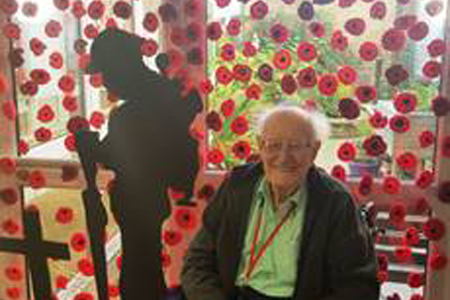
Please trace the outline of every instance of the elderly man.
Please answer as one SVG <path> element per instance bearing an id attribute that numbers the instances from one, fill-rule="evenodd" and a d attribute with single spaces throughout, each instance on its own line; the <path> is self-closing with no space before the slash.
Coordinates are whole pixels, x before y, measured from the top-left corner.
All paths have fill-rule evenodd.
<path id="1" fill-rule="evenodd" d="M 261 120 L 258 141 L 262 164 L 251 164 L 235 168 L 225 180 L 203 215 L 203 225 L 190 245 L 186 255 L 181 277 L 182 286 L 188 300 L 267 300 L 271 299 L 320 300 L 379 300 L 379 286 L 376 276 L 376 260 L 372 243 L 367 230 L 348 191 L 340 184 L 314 165 L 314 161 L 320 147 L 321 124 L 316 117 L 296 107 L 280 107 L 271 111 Z"/>

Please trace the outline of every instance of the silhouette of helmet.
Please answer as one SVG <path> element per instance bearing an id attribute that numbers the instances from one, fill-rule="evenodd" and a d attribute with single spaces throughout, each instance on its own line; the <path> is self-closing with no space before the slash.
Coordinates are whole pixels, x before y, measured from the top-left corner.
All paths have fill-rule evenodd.
<path id="1" fill-rule="evenodd" d="M 92 74 L 98 72 L 104 73 L 113 72 L 120 72 L 129 70 L 143 65 L 141 46 L 144 39 L 134 34 L 115 28 L 109 28 L 102 31 L 97 38 L 95 38 L 91 47 L 91 61 L 85 72 Z"/>

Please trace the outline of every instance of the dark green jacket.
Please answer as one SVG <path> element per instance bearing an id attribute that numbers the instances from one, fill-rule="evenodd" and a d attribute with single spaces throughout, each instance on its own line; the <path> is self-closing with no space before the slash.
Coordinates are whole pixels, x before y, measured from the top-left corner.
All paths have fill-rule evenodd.
<path id="1" fill-rule="evenodd" d="M 372 242 L 349 192 L 338 182 L 316 167 L 311 167 L 307 177 L 308 199 L 305 214 L 301 247 L 298 263 L 297 280 L 293 300 L 379 300 L 379 284 L 376 277 L 376 259 Z M 246 231 L 255 184 L 263 174 L 262 164 L 251 164 L 235 168 L 222 184 L 212 201 L 205 210 L 203 217 L 203 225 L 190 245 L 185 257 L 181 278 L 182 289 L 189 300 L 233 300 L 236 295 L 235 282 Z"/>

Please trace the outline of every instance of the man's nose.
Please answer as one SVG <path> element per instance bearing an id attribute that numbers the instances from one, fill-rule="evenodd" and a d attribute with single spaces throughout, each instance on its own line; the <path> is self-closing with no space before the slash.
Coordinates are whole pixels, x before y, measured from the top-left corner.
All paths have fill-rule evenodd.
<path id="1" fill-rule="evenodd" d="M 279 152 L 278 157 L 281 163 L 282 162 L 287 162 L 292 160 L 292 152 L 288 145 L 283 145 Z"/>

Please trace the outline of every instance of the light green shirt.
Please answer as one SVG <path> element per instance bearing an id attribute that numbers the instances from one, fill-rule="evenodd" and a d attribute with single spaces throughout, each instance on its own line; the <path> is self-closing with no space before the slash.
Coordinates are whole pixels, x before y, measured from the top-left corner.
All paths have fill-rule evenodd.
<path id="1" fill-rule="evenodd" d="M 276 212 L 272 201 L 271 195 L 267 181 L 263 178 L 258 184 L 252 202 L 249 224 L 247 228 L 246 234 L 236 281 L 236 286 L 249 286 L 261 293 L 274 297 L 291 297 L 293 294 L 297 277 L 297 269 L 302 230 L 304 217 L 305 203 L 307 199 L 306 187 L 302 187 L 295 193 L 285 200 Z M 258 261 L 249 280 L 244 277 L 250 260 L 251 247 L 254 236 L 254 232 L 258 217 L 259 211 L 259 206 L 263 200 L 262 219 L 259 236 L 255 251 L 255 257 L 270 234 L 281 220 L 283 216 L 293 204 L 294 209 L 272 242 L 267 248 L 265 253 Z"/>

